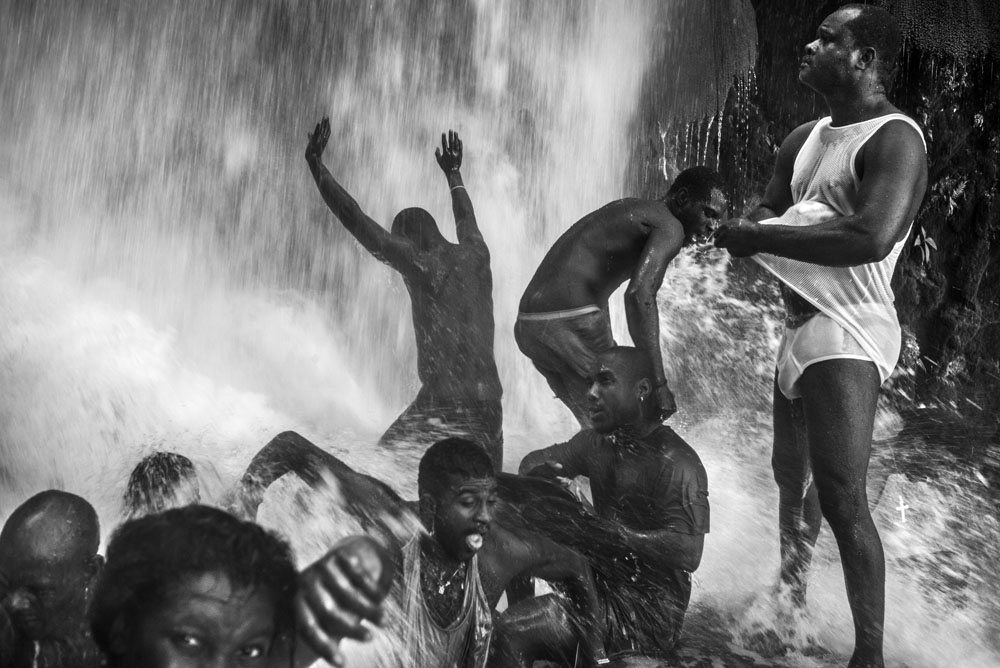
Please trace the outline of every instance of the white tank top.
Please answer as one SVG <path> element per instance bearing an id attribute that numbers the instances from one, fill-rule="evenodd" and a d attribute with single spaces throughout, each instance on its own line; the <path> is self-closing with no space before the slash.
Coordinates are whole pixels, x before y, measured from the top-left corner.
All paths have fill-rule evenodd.
<path id="1" fill-rule="evenodd" d="M 877 365 L 883 382 L 889 377 L 898 359 L 901 342 L 900 330 L 890 281 L 909 230 L 882 261 L 849 267 L 829 267 L 762 253 L 752 257 L 795 291 L 850 332 Z M 794 204 L 782 217 L 765 220 L 760 224 L 812 225 L 835 217 L 853 215 L 860 181 L 855 168 L 857 154 L 868 140 L 886 123 L 898 120 L 913 126 L 924 140 L 918 125 L 906 115 L 895 113 L 840 127 L 833 127 L 829 116 L 818 121 L 796 156 L 790 185 Z"/>
<path id="2" fill-rule="evenodd" d="M 416 668 L 484 668 L 487 660 L 487 652 L 492 632 L 492 616 L 486 595 L 481 583 L 478 568 L 478 555 L 473 556 L 467 565 L 463 604 L 456 620 L 447 627 L 441 627 L 433 619 L 426 605 L 420 582 L 421 561 L 420 538 L 419 533 L 403 547 L 402 609 L 403 633 L 403 654 L 401 665 Z"/>

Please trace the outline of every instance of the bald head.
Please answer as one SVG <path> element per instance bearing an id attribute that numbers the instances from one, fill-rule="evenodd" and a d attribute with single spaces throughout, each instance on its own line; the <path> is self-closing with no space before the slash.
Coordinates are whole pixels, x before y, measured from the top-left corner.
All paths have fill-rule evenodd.
<path id="1" fill-rule="evenodd" d="M 6 589 L 0 592 L 0 604 L 9 615 L 17 633 L 34 641 L 67 638 L 78 632 L 84 622 L 89 589 L 99 574 L 103 560 L 96 554 L 100 539 L 99 522 L 94 508 L 80 496 L 51 489 L 28 499 L 11 514 L 0 533 L 0 581 L 5 583 Z"/>
<path id="2" fill-rule="evenodd" d="M 35 554 L 50 559 L 59 559 L 63 557 L 89 556 L 96 553 L 100 542 L 100 528 L 96 512 L 90 503 L 78 495 L 56 490 L 48 490 L 29 498 L 11 514 L 0 533 L 0 552 L 13 548 L 30 551 Z"/>

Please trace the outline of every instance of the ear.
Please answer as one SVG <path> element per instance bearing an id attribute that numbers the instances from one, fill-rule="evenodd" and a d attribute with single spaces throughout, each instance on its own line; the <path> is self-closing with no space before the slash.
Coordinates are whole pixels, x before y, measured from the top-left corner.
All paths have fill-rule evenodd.
<path id="1" fill-rule="evenodd" d="M 647 378 L 641 378 L 636 384 L 636 391 L 637 399 L 641 402 L 647 401 L 652 395 L 653 387 L 651 381 Z"/>
<path id="2" fill-rule="evenodd" d="M 429 531 L 433 525 L 433 519 L 436 512 L 437 502 L 433 495 L 427 492 L 420 495 L 419 502 L 419 515 L 422 522 Z"/>
<path id="3" fill-rule="evenodd" d="M 865 47 L 860 49 L 860 53 L 856 67 L 863 70 L 871 69 L 874 65 L 877 55 L 875 49 L 872 47 Z"/>
<path id="4" fill-rule="evenodd" d="M 672 192 L 671 197 L 678 206 L 684 206 L 688 202 L 690 198 L 690 194 L 687 187 L 681 187 Z"/>

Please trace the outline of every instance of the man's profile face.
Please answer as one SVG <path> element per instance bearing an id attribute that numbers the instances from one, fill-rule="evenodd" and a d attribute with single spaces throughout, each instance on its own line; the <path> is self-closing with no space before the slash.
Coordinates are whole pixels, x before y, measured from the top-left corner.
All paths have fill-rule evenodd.
<path id="1" fill-rule="evenodd" d="M 678 218 L 681 222 L 685 232 L 685 245 L 693 243 L 706 243 L 727 211 L 728 201 L 726 196 L 718 188 L 714 188 L 707 199 L 700 199 L 686 198 L 679 207 Z"/>
<path id="2" fill-rule="evenodd" d="M 452 476 L 447 488 L 437 501 L 434 520 L 434 537 L 451 556 L 463 561 L 470 559 L 481 547 L 491 527 L 497 502 L 497 485 L 495 477 L 479 478 L 463 478 Z"/>
<path id="3" fill-rule="evenodd" d="M 185 577 L 172 588 L 161 602 L 140 612 L 131 637 L 121 639 L 126 648 L 124 665 L 152 668 L 199 668 L 203 666 L 234 668 L 266 665 L 275 633 L 275 600 L 270 592 L 259 589 L 234 587 L 224 573 L 206 572 Z"/>
<path id="4" fill-rule="evenodd" d="M 591 386 L 587 394 L 589 416 L 594 429 L 599 433 L 610 433 L 622 427 L 639 422 L 641 409 L 635 383 L 625 366 L 611 356 L 602 356 L 598 360 L 591 375 Z"/>
<path id="5" fill-rule="evenodd" d="M 825 18 L 817 29 L 816 38 L 807 44 L 800 64 L 798 77 L 801 82 L 821 93 L 832 88 L 850 81 L 849 76 L 856 58 L 860 56 L 849 28 L 845 24 L 855 18 L 860 10 L 854 9 L 840 9 Z"/>
<path id="6" fill-rule="evenodd" d="M 84 621 L 86 606 L 86 589 L 92 576 L 85 557 L 81 555 L 49 555 L 22 544 L 26 541 L 13 541 L 20 545 L 0 546 L 0 603 L 9 615 L 16 630 L 25 637 L 33 641 L 65 637 L 76 632 L 78 626 Z"/>

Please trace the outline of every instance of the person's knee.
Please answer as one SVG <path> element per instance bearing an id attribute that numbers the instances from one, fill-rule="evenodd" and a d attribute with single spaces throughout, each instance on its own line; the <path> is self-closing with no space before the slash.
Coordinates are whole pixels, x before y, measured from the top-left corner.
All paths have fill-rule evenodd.
<path id="1" fill-rule="evenodd" d="M 849 527 L 855 525 L 862 514 L 868 512 L 866 495 L 863 483 L 818 475 L 816 482 L 820 506 L 824 518 L 828 521 L 835 532 L 842 527 Z"/>

